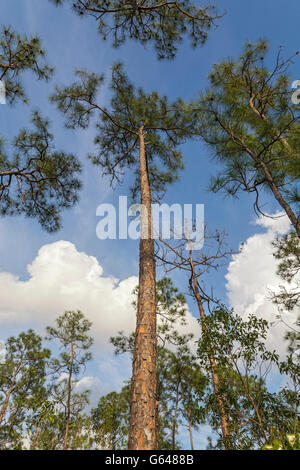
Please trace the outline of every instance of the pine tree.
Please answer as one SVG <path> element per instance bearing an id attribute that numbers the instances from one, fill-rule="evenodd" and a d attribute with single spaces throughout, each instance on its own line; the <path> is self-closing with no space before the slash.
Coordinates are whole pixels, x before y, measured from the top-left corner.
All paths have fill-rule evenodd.
<path id="1" fill-rule="evenodd" d="M 42 393 L 46 379 L 45 374 L 46 361 L 50 356 L 50 351 L 42 347 L 42 338 L 35 334 L 33 330 L 28 330 L 28 332 L 21 333 L 18 337 L 11 337 L 6 341 L 5 348 L 5 356 L 0 365 L 0 409 L 1 441 L 1 447 L 5 448 L 15 429 L 20 427 L 25 419 L 26 413 L 31 409 L 37 395 Z"/>
<path id="2" fill-rule="evenodd" d="M 2 26 L 0 33 L 0 80 L 5 83 L 6 99 L 7 103 L 11 105 L 17 101 L 28 103 L 28 98 L 22 80 L 22 75 L 29 70 L 38 80 L 49 80 L 53 74 L 54 68 L 48 65 L 45 60 L 46 54 L 42 46 L 40 38 L 36 36 L 29 37 L 25 36 L 21 36 L 10 27 Z"/>
<path id="3" fill-rule="evenodd" d="M 56 151 L 54 146 L 53 137 L 49 130 L 50 125 L 48 120 L 42 118 L 38 112 L 32 112 L 33 130 L 21 130 L 10 146 L 4 144 L 4 140 L 0 138 L 0 215 L 6 215 L 23 214 L 28 217 L 37 218 L 44 229 L 51 232 L 60 229 L 60 210 L 74 205 L 78 199 L 78 193 L 81 186 L 78 176 L 81 170 L 81 165 L 74 155 Z M 42 48 L 40 39 L 35 36 L 31 37 L 21 36 L 10 28 L 1 27 L 0 36 L 0 81 L 5 84 L 6 100 L 8 106 L 20 101 L 28 104 L 28 98 L 22 80 L 23 73 L 30 71 L 35 79 L 48 81 L 54 69 L 45 63 L 45 52 Z"/>
<path id="4" fill-rule="evenodd" d="M 158 449 L 179 449 L 180 445 L 177 439 L 179 425 L 187 423 L 189 430 L 191 445 L 193 447 L 192 429 L 197 427 L 204 417 L 199 403 L 205 386 L 205 379 L 197 363 L 197 359 L 191 351 L 193 334 L 179 334 L 177 328 L 186 325 L 186 298 L 174 286 L 171 278 L 164 278 L 156 282 L 157 290 L 157 315 L 158 319 L 157 334 L 157 365 L 156 369 L 157 381 L 157 399 L 158 403 L 157 416 Z M 129 353 L 132 359 L 134 355 L 135 332 L 127 337 L 122 331 L 117 336 L 110 338 L 111 343 L 114 347 L 115 354 Z M 134 292 L 138 297 L 139 287 Z"/>
<path id="5" fill-rule="evenodd" d="M 235 197 L 241 190 L 255 195 L 254 206 L 257 212 L 263 213 L 260 203 L 261 193 L 265 190 L 273 195 L 280 207 L 285 211 L 297 233 L 300 237 L 299 205 L 300 197 L 298 193 L 300 172 L 299 139 L 300 132 L 299 111 L 292 101 L 291 82 L 286 72 L 293 58 L 283 59 L 280 49 L 273 68 L 268 68 L 265 62 L 268 48 L 265 40 L 257 43 L 247 43 L 243 53 L 237 61 L 230 59 L 214 66 L 209 76 L 210 88 L 191 106 L 198 117 L 198 133 L 211 148 L 215 157 L 222 163 L 222 170 L 219 176 L 213 178 L 211 188 L 214 192 L 222 190 Z"/>
<path id="6" fill-rule="evenodd" d="M 97 100 L 98 87 L 103 81 L 103 76 L 80 71 L 76 73 L 80 80 L 69 87 L 58 89 L 52 98 L 67 118 L 66 127 L 77 128 L 87 128 L 92 115 L 97 114 L 97 131 L 95 142 L 98 150 L 91 158 L 92 162 L 102 168 L 105 174 L 110 175 L 112 182 L 118 181 L 127 168 L 134 170 L 137 176 L 133 191 L 134 198 L 140 192 L 141 208 L 140 220 L 141 232 L 139 260 L 139 290 L 132 383 L 131 423 L 129 442 L 129 449 L 154 449 L 157 445 L 156 420 L 156 287 L 154 244 L 152 229 L 152 210 L 151 205 L 154 193 L 163 191 L 171 183 L 176 180 L 178 170 L 183 167 L 181 153 L 176 148 L 190 136 L 189 114 L 185 113 L 186 107 L 182 99 L 170 104 L 166 96 L 162 97 L 156 92 L 147 94 L 141 89 L 135 89 L 124 72 L 120 63 L 113 66 L 111 87 L 112 93 L 111 106 L 109 110 L 101 106 Z"/>
<path id="7" fill-rule="evenodd" d="M 82 397 L 74 392 L 75 382 L 75 378 L 81 371 L 85 365 L 91 358 L 91 353 L 88 351 L 93 342 L 92 338 L 87 335 L 91 327 L 91 322 L 85 318 L 82 312 L 78 311 L 67 311 L 56 319 L 57 327 L 47 327 L 47 340 L 56 340 L 63 349 L 63 351 L 58 358 L 52 358 L 50 365 L 50 370 L 52 371 L 55 382 L 53 392 L 56 397 L 60 396 L 60 402 L 63 406 L 64 417 L 65 421 L 63 442 L 64 442 L 63 448 L 65 451 L 68 447 L 68 440 L 72 415 L 76 415 L 76 408 L 79 398 L 79 407 L 82 411 Z M 66 377 L 61 376 L 66 373 Z"/>
<path id="8" fill-rule="evenodd" d="M 33 130 L 23 129 L 15 139 L 13 145 L 14 150 L 11 155 L 7 154 L 4 148 L 0 148 L 0 212 L 1 216 L 20 214 L 30 218 L 37 218 L 43 228 L 50 232 L 58 230 L 61 226 L 60 213 L 61 209 L 73 206 L 78 201 L 78 194 L 81 184 L 77 176 L 81 171 L 81 165 L 74 155 L 56 151 L 53 142 L 53 135 L 49 133 L 49 121 L 42 119 L 38 113 L 34 112 L 32 116 Z"/>
<path id="9" fill-rule="evenodd" d="M 198 7 L 188 0 L 156 2 L 152 0 L 137 1 L 133 0 L 126 1 L 112 0 L 101 1 L 97 0 L 70 0 L 72 7 L 78 15 L 94 17 L 97 22 L 98 30 L 101 37 L 105 40 L 109 35 L 113 35 L 113 46 L 117 47 L 129 38 L 137 41 L 144 45 L 152 42 L 160 59 L 171 59 L 176 55 L 179 45 L 182 41 L 184 36 L 189 36 L 193 47 L 206 41 L 208 32 L 218 17 L 215 6 Z M 64 4 L 66 0 L 49 0 L 58 5 Z"/>

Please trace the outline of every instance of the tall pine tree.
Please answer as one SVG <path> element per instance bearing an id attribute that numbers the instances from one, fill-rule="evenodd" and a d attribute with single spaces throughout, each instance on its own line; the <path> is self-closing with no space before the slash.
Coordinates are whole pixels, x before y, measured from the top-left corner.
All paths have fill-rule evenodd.
<path id="1" fill-rule="evenodd" d="M 102 168 L 105 174 L 110 175 L 112 181 L 118 180 L 126 169 L 135 170 L 137 177 L 133 190 L 134 196 L 139 191 L 142 208 L 141 213 L 141 234 L 139 260 L 139 292 L 137 310 L 137 320 L 133 364 L 131 418 L 129 445 L 129 449 L 153 449 L 157 448 L 156 403 L 156 272 L 154 253 L 154 241 L 152 235 L 152 210 L 151 206 L 153 193 L 162 191 L 177 178 L 177 171 L 183 167 L 181 154 L 176 148 L 190 136 L 191 126 L 184 102 L 180 99 L 171 104 L 165 96 L 161 97 L 157 92 L 147 94 L 141 89 L 136 89 L 125 74 L 120 63 L 113 66 L 111 87 L 112 95 L 110 110 L 100 105 L 97 96 L 98 87 L 103 81 L 103 76 L 80 71 L 76 72 L 79 80 L 68 87 L 57 90 L 52 98 L 67 118 L 66 127 L 77 128 L 87 128 L 92 115 L 96 113 L 97 119 L 95 143 L 98 151 L 91 156 L 92 162 Z"/>

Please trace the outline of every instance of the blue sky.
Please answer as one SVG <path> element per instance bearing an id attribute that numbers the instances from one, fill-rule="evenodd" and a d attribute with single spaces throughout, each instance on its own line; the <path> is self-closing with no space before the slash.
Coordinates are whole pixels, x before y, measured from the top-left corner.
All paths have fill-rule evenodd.
<path id="1" fill-rule="evenodd" d="M 30 109 L 38 109 L 52 121 L 56 148 L 77 154 L 84 166 L 83 179 L 84 185 L 79 204 L 74 208 L 63 213 L 63 227 L 58 233 L 49 235 L 42 230 L 36 221 L 23 219 L 22 217 L 0 219 L 0 271 L 10 273 L 24 281 L 28 279 L 27 265 L 32 263 L 41 247 L 64 239 L 75 245 L 77 250 L 97 259 L 103 269 L 104 276 L 113 276 L 121 280 L 138 274 L 137 241 L 99 241 L 96 236 L 96 207 L 103 202 L 117 203 L 119 195 L 127 195 L 131 175 L 126 176 L 123 184 L 114 190 L 110 188 L 107 180 L 102 177 L 99 170 L 88 162 L 85 156 L 93 149 L 93 129 L 86 131 L 71 131 L 64 129 L 62 117 L 48 99 L 56 84 L 69 84 L 73 79 L 73 69 L 84 68 L 99 73 L 105 73 L 109 81 L 110 67 L 116 61 L 122 61 L 131 80 L 148 91 L 156 90 L 172 99 L 179 97 L 190 100 L 207 85 L 207 76 L 213 64 L 229 56 L 236 57 L 241 52 L 242 44 L 248 39 L 255 41 L 262 37 L 269 39 L 271 45 L 270 58 L 271 62 L 280 46 L 285 46 L 284 55 L 292 55 L 300 46 L 298 38 L 300 14 L 300 0 L 253 0 L 249 1 L 225 0 L 216 1 L 220 11 L 227 11 L 226 15 L 218 21 L 218 27 L 212 30 L 205 47 L 191 50 L 188 40 L 184 42 L 176 59 L 172 61 L 158 61 L 151 47 L 144 48 L 139 44 L 129 41 L 117 50 L 111 48 L 109 42 L 103 42 L 97 34 L 95 21 L 91 18 L 82 20 L 71 11 L 68 5 L 58 9 L 47 0 L 0 0 L 1 23 L 12 27 L 21 33 L 40 35 L 48 55 L 48 62 L 56 67 L 56 73 L 49 84 L 34 82 L 29 75 L 24 78 L 31 101 L 30 108 L 17 104 L 12 108 L 0 106 L 0 133 L 9 141 L 21 128 L 29 124 Z M 216 171 L 216 165 L 210 160 L 208 149 L 198 141 L 182 146 L 186 168 L 177 183 L 170 188 L 166 196 L 166 202 L 205 204 L 205 220 L 211 229 L 217 228 L 227 230 L 229 245 L 235 250 L 250 237 L 265 233 L 266 227 L 254 224 L 253 202 L 249 196 L 243 196 L 237 201 L 207 192 L 209 179 Z M 213 278 L 217 294 L 227 303 L 228 299 L 224 279 L 227 267 Z M 300 78 L 300 60 L 298 56 L 291 70 L 292 81 Z M 272 213 L 279 209 L 272 200 L 266 200 L 265 211 Z M 2 336 L 15 331 L 16 323 L 6 322 Z M 185 290 L 184 279 L 179 275 L 175 275 L 175 282 Z M 104 87 L 100 97 L 107 106 L 109 97 Z M 193 303 L 189 303 L 191 311 L 196 314 Z M 90 368 L 93 373 L 98 368 L 94 365 Z"/>
<path id="2" fill-rule="evenodd" d="M 135 243 L 101 242 L 96 238 L 95 231 L 97 220 L 95 214 L 97 205 L 103 202 L 116 201 L 119 194 L 127 194 L 127 181 L 113 192 L 109 190 L 107 181 L 103 180 L 99 171 L 86 161 L 85 156 L 93 147 L 93 131 L 73 132 L 63 129 L 63 119 L 54 106 L 46 101 L 56 84 L 72 82 L 74 68 L 79 67 L 109 75 L 109 68 L 115 61 L 122 61 L 131 80 L 148 91 L 157 90 L 171 98 L 181 97 L 191 100 L 207 83 L 207 76 L 212 65 L 226 57 L 239 55 L 244 40 L 265 37 L 271 41 L 271 59 L 280 45 L 284 45 L 287 55 L 294 53 L 298 47 L 296 36 L 299 24 L 300 4 L 295 0 L 289 2 L 268 0 L 245 2 L 222 0 L 217 2 L 220 11 L 228 11 L 218 23 L 218 27 L 210 33 L 205 47 L 191 51 L 188 40 L 182 46 L 175 61 L 158 61 L 150 46 L 146 50 L 135 42 L 128 42 L 119 49 L 114 50 L 97 35 L 96 26 L 92 18 L 81 20 L 67 7 L 57 8 L 46 0 L 9 0 L 1 0 L 1 23 L 10 24 L 17 30 L 28 34 L 36 33 L 42 38 L 44 46 L 48 53 L 48 62 L 56 66 L 56 74 L 50 84 L 32 82 L 29 76 L 26 82 L 31 100 L 31 108 L 38 109 L 52 121 L 57 148 L 76 153 L 84 163 L 84 188 L 79 206 L 63 214 L 63 229 L 57 234 L 49 235 L 42 232 L 37 222 L 19 219 L 7 219 L 1 222 L 1 228 L 4 223 L 7 235 L 6 243 L 1 245 L 0 267 L 25 276 L 24 266 L 31 261 L 39 245 L 61 239 L 71 240 L 80 249 L 101 258 L 101 263 L 108 272 L 122 278 L 137 269 L 136 256 L 132 256 L 137 247 Z M 210 161 L 208 149 L 198 142 L 186 144 L 183 148 L 186 170 L 182 173 L 180 181 L 170 188 L 166 200 L 184 203 L 205 203 L 206 222 L 212 227 L 224 228 L 228 233 L 231 246 L 236 249 L 239 243 L 252 233 L 254 229 L 250 222 L 254 217 L 251 198 L 247 196 L 237 201 L 226 199 L 221 194 L 212 195 L 206 191 L 210 176 L 215 173 L 215 165 Z M 27 125 L 30 109 L 17 104 L 12 110 L 5 106 L 0 107 L 1 132 L 8 138 L 16 134 L 16 130 Z M 300 64 L 298 58 L 292 70 L 293 81 L 300 75 Z M 109 253 L 113 252 L 122 262 L 112 265 Z M 270 200 L 267 209 L 271 212 L 277 207 Z"/>

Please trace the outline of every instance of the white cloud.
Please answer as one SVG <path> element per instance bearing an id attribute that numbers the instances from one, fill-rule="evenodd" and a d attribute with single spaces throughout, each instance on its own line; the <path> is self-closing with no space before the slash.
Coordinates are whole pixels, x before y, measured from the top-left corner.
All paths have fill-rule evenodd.
<path id="1" fill-rule="evenodd" d="M 18 325 L 19 329 L 36 325 L 44 326 L 54 323 L 56 317 L 66 310 L 73 310 L 80 309 L 93 323 L 92 332 L 97 348 L 107 349 L 109 337 L 123 331 L 127 334 L 132 332 L 135 327 L 135 313 L 132 303 L 132 293 L 138 282 L 137 276 L 133 276 L 121 281 L 110 276 L 104 276 L 102 267 L 94 256 L 90 256 L 83 252 L 79 252 L 72 243 L 65 241 L 61 241 L 42 246 L 32 264 L 27 266 L 29 277 L 27 281 L 21 281 L 18 277 L 6 272 L 0 272 L 0 325 Z M 188 325 L 182 329 L 181 333 L 193 331 L 199 327 L 195 318 L 188 312 L 187 319 Z"/>
<path id="2" fill-rule="evenodd" d="M 285 284 L 276 274 L 277 262 L 273 255 L 274 249 L 272 242 L 277 235 L 282 235 L 288 232 L 290 225 L 288 218 L 284 216 L 275 219 L 261 217 L 255 221 L 256 224 L 266 229 L 265 233 L 259 233 L 250 237 L 243 246 L 241 253 L 233 256 L 233 259 L 228 268 L 228 272 L 226 276 L 227 284 L 227 288 L 230 304 L 238 314 L 245 318 L 251 313 L 275 323 L 271 328 L 268 344 L 270 348 L 279 350 L 280 354 L 284 354 L 287 344 L 282 340 L 287 328 L 281 323 L 276 322 L 277 308 L 270 299 L 270 291 L 278 292 L 279 286 Z M 292 325 L 297 316 L 297 312 L 286 312 L 284 318 L 287 323 Z M 277 216 L 284 214 L 275 214 Z"/>
<path id="3" fill-rule="evenodd" d="M 132 292 L 137 284 L 137 279 L 134 275 L 122 281 L 120 281 L 110 276 L 104 277 L 102 268 L 95 257 L 77 251 L 72 243 L 64 241 L 42 246 L 32 264 L 27 266 L 29 277 L 27 281 L 22 281 L 11 273 L 0 272 L 0 291 L 1 295 L 0 318 L 0 323 L 24 325 L 28 326 L 31 322 L 39 323 L 43 326 L 54 323 L 55 318 L 66 310 L 80 309 L 93 322 L 93 330 L 97 344 L 105 345 L 109 336 L 120 330 L 128 332 L 134 328 L 135 320 L 135 314 L 132 304 Z"/>
<path id="4" fill-rule="evenodd" d="M 76 393 L 81 393 L 87 390 L 91 391 L 90 392 L 89 397 L 89 404 L 87 408 L 87 409 L 92 408 L 97 406 L 100 396 L 104 394 L 103 389 L 103 388 L 98 377 L 90 376 L 85 376 L 81 379 L 80 379 L 76 385 L 76 390 L 75 388 Z"/>

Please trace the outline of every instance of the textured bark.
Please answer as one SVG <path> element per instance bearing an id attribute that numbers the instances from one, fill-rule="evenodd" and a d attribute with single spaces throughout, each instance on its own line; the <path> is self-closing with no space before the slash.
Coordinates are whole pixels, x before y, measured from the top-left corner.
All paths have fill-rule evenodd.
<path id="1" fill-rule="evenodd" d="M 151 191 L 149 181 L 145 144 L 143 132 L 143 126 L 139 131 L 139 160 L 141 202 L 142 206 L 146 208 L 146 212 L 141 212 L 141 229 L 139 275 L 139 288 L 137 312 L 137 318 L 133 362 L 133 368 L 131 386 L 132 394 L 129 438 L 128 449 L 133 450 L 152 450 L 157 449 L 158 442 L 157 435 L 157 414 L 156 356 L 157 350 L 156 321 L 156 280 L 154 250 L 154 243 L 152 235 Z"/>
<path id="2" fill-rule="evenodd" d="M 212 379 L 214 391 L 216 397 L 219 410 L 221 428 L 225 446 L 228 451 L 231 447 L 231 439 L 228 422 L 228 419 L 223 401 L 222 395 L 220 391 L 220 381 L 214 356 L 211 346 L 207 345 L 207 352 L 209 359 Z M 197 278 L 195 270 L 192 256 L 192 252 L 190 252 L 190 264 L 192 275 L 191 282 L 192 280 L 192 287 L 193 293 L 196 299 L 200 315 L 201 325 L 204 332 L 207 330 L 207 326 L 205 313 L 201 297 L 198 286 Z"/>

